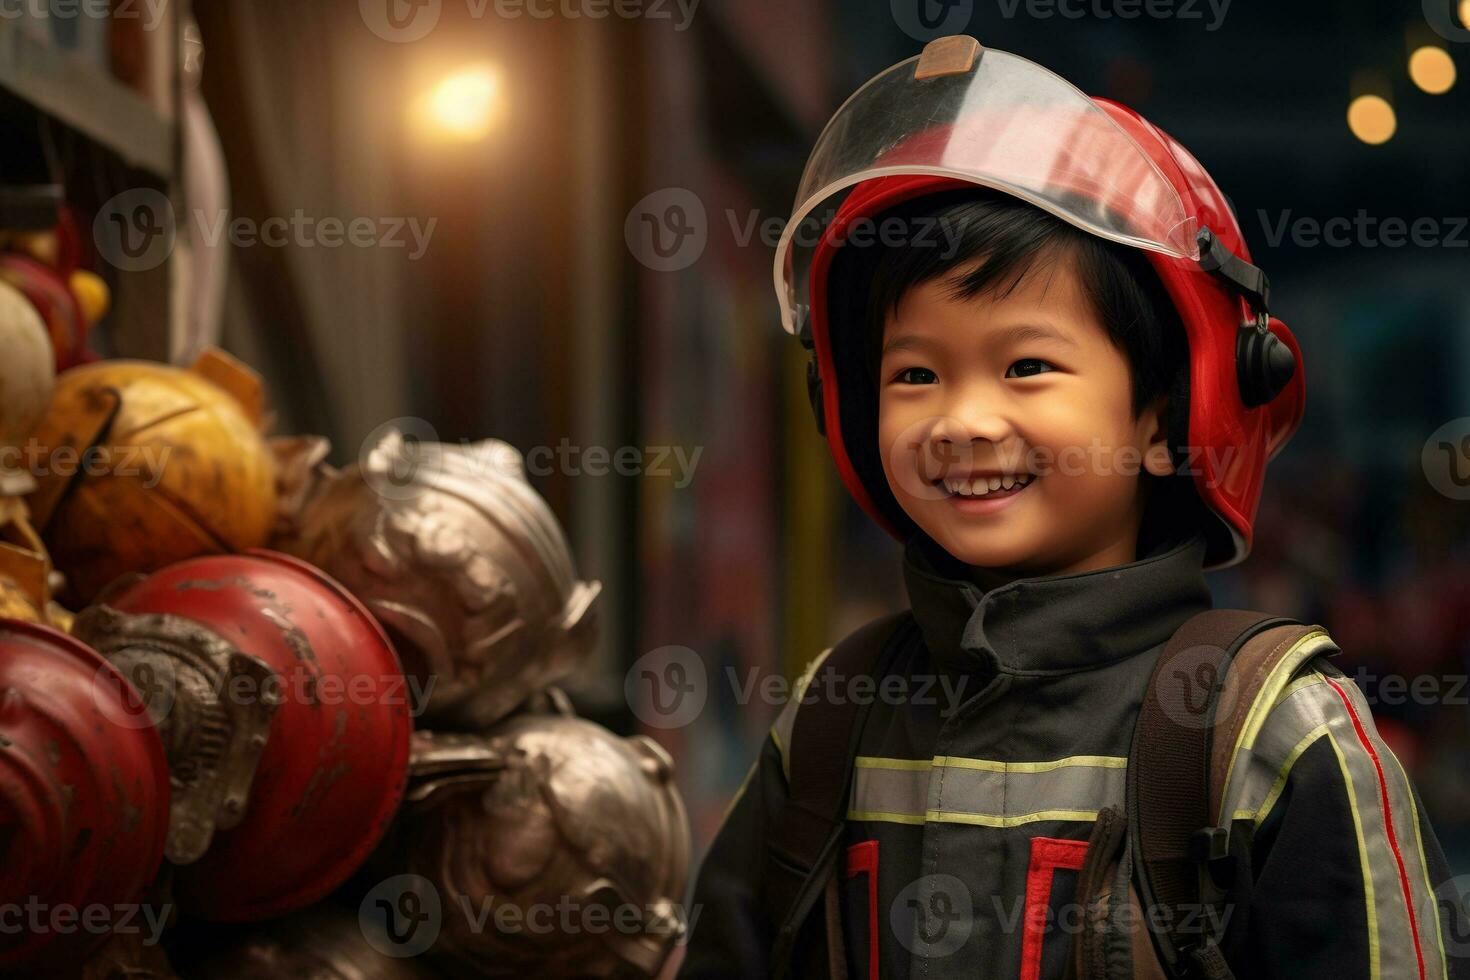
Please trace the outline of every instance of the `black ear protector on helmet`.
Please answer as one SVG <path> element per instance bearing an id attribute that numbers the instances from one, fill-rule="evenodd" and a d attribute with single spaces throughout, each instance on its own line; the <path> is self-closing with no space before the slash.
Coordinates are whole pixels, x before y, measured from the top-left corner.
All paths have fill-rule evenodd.
<path id="1" fill-rule="evenodd" d="M 1255 314 L 1254 319 L 1243 320 L 1238 329 L 1236 357 L 1237 379 L 1243 403 L 1250 408 L 1270 403 L 1294 377 L 1297 366 L 1294 354 L 1269 328 L 1269 281 L 1262 270 L 1237 256 L 1223 245 L 1207 226 L 1197 233 L 1196 240 L 1200 252 L 1199 265 L 1205 271 L 1222 280 L 1244 295 Z"/>

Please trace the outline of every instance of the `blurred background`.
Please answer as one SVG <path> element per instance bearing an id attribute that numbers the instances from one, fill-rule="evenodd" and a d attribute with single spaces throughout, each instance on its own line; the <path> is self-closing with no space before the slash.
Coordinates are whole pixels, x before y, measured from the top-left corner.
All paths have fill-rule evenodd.
<path id="1" fill-rule="evenodd" d="M 1470 871 L 1470 688 L 1470 480 L 1439 447 L 1470 438 L 1470 80 L 1470 2 L 1282 4 L 1253 0 L 949 0 L 359 0 L 100 0 L 110 17 L 67 16 L 49 0 L 30 0 L 0 16 L 0 184 L 59 184 L 89 264 L 113 289 L 112 309 L 90 335 L 100 353 L 186 361 L 217 342 L 266 376 L 277 432 L 328 435 L 336 463 L 353 462 L 368 435 L 389 419 L 417 418 L 448 442 L 499 436 L 531 454 L 532 480 L 565 522 L 584 576 L 603 581 L 601 649 L 570 691 L 581 712 L 621 732 L 647 731 L 673 753 L 700 851 L 710 838 L 781 704 L 740 698 L 736 677 L 788 676 L 865 619 L 904 604 L 897 548 L 843 495 L 807 407 L 803 352 L 781 331 L 771 277 L 772 252 L 807 153 L 827 117 L 863 81 L 942 34 L 965 33 L 1047 65 L 1089 93 L 1125 101 L 1190 147 L 1232 198 L 1257 262 L 1272 276 L 1274 307 L 1305 348 L 1307 419 L 1268 477 L 1252 558 L 1211 578 L 1217 605 L 1257 607 L 1325 624 L 1343 648 L 1342 666 L 1368 689 L 1380 727 L 1413 775 L 1457 871 Z M 693 651 L 711 679 L 705 708 L 686 726 L 658 727 L 631 667 L 668 646 Z M 142 214 L 164 245 L 109 235 Z"/>

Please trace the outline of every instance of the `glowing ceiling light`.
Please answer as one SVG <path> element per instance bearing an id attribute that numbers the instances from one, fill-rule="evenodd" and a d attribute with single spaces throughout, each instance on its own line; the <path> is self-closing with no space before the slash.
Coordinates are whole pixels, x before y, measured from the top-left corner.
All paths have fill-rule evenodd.
<path id="1" fill-rule="evenodd" d="M 484 138 L 494 125 L 500 100 L 499 77 L 489 66 L 473 66 L 459 71 L 438 83 L 425 97 L 422 104 L 422 114 L 431 127 L 438 132 L 453 138 L 468 142 Z"/>

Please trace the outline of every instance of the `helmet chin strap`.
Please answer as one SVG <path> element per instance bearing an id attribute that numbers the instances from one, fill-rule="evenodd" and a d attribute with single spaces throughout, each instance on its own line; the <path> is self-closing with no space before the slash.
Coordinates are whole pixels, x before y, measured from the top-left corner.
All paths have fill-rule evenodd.
<path id="1" fill-rule="evenodd" d="M 1269 281 L 1263 270 L 1239 257 L 1223 245 L 1210 228 L 1202 227 L 1196 235 L 1196 243 L 1200 252 L 1199 264 L 1202 269 L 1227 283 L 1243 295 L 1258 313 L 1268 314 L 1269 302 Z"/>
<path id="2" fill-rule="evenodd" d="M 808 397 L 818 432 L 825 438 L 826 432 L 821 375 L 811 327 L 810 314 L 808 310 L 802 317 L 798 338 L 804 350 L 808 352 L 808 361 L 806 367 L 806 382 Z"/>
<path id="3" fill-rule="evenodd" d="M 1269 281 L 1263 270 L 1239 257 L 1225 247 L 1211 229 L 1204 227 L 1197 233 L 1196 240 L 1200 253 L 1199 266 L 1241 294 L 1255 315 L 1241 322 L 1237 337 L 1237 379 L 1243 403 L 1248 407 L 1257 407 L 1268 403 L 1281 393 L 1294 376 L 1297 366 L 1294 354 L 1269 328 Z"/>

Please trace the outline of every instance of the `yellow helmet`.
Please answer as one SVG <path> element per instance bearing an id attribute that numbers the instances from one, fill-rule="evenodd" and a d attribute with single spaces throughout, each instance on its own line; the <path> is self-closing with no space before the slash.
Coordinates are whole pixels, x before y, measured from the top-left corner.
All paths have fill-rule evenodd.
<path id="1" fill-rule="evenodd" d="M 264 544 L 276 517 L 275 465 L 260 430 L 261 401 L 259 377 L 221 351 L 210 351 L 190 370 L 150 362 L 115 360 L 81 366 L 62 373 L 26 458 L 38 485 L 30 498 L 31 510 L 57 568 L 66 575 L 71 599 L 89 603 L 106 584 L 127 573 L 150 572 L 177 561 L 201 555 L 239 551 Z"/>

